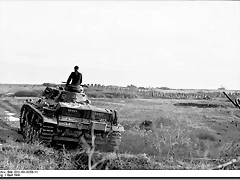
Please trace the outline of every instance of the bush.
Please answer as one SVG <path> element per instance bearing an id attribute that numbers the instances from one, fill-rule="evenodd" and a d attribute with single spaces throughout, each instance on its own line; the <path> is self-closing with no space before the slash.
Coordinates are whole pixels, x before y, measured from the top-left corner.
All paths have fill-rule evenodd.
<path id="1" fill-rule="evenodd" d="M 205 129 L 197 128 L 198 129 L 194 129 L 191 133 L 190 135 L 192 139 L 197 138 L 201 140 L 209 140 L 215 142 L 219 141 L 220 137 L 220 136 L 216 134 L 216 133 Z"/>
<path id="2" fill-rule="evenodd" d="M 38 90 L 28 91 L 20 90 L 22 91 L 18 91 L 14 93 L 14 96 L 19 97 L 40 97 L 42 95 L 43 91 L 44 90 Z"/>
<path id="3" fill-rule="evenodd" d="M 87 96 L 90 98 L 105 98 L 105 95 L 100 92 L 86 92 Z"/>
<path id="4" fill-rule="evenodd" d="M 171 88 L 165 87 L 160 87 L 157 89 L 167 90 L 171 90 Z"/>
<path id="5" fill-rule="evenodd" d="M 51 83 L 50 83 L 44 83 L 41 85 L 51 87 L 55 87 L 59 85 Z"/>
<path id="6" fill-rule="evenodd" d="M 86 90 L 86 93 L 89 98 L 124 98 L 133 99 L 138 97 L 137 95 L 131 92 L 124 92 L 108 91 L 94 91 Z"/>
<path id="7" fill-rule="evenodd" d="M 129 92 L 103 92 L 106 97 L 109 98 L 125 98 L 132 99 L 137 98 L 137 95 L 133 93 Z"/>

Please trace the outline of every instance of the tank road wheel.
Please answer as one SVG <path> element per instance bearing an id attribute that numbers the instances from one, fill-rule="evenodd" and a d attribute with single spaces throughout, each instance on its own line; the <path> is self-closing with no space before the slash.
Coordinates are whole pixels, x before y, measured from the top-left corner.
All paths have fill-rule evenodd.
<path id="1" fill-rule="evenodd" d="M 119 147 L 121 143 L 121 132 L 115 131 L 111 132 L 110 133 L 108 136 L 106 144 L 107 146 L 107 151 L 115 152 L 118 153 L 119 151 Z"/>
<path id="2" fill-rule="evenodd" d="M 34 119 L 35 115 L 34 112 L 28 111 L 27 111 L 21 120 L 23 120 L 19 123 L 21 123 L 21 131 L 22 131 L 24 136 L 26 140 L 27 143 L 32 142 L 34 134 L 34 126 L 33 126 L 35 121 L 35 117 Z"/>
<path id="3" fill-rule="evenodd" d="M 25 136 L 25 129 L 23 128 L 25 128 L 26 114 L 26 109 L 24 106 L 21 108 L 20 117 L 20 131 L 23 136 Z"/>
<path id="4" fill-rule="evenodd" d="M 24 136 L 24 122 L 26 118 L 25 119 L 26 109 L 24 106 L 21 108 L 20 117 L 20 131 Z"/>
<path id="5" fill-rule="evenodd" d="M 39 140 L 39 132 L 38 134 L 39 128 L 39 119 L 40 119 L 38 114 L 34 113 L 32 113 L 31 116 L 31 118 L 29 118 L 29 122 L 31 122 L 31 125 L 29 126 L 31 130 L 30 131 L 31 135 L 29 136 L 30 142 L 40 141 Z"/>
<path id="6" fill-rule="evenodd" d="M 36 142 L 39 141 L 39 129 L 36 127 L 32 127 L 32 142 Z"/>
<path id="7" fill-rule="evenodd" d="M 32 127 L 29 125 L 28 124 L 25 128 L 25 139 L 27 142 L 27 143 L 31 142 L 32 136 Z"/>
<path id="8" fill-rule="evenodd" d="M 25 117 L 24 120 L 24 125 L 23 132 L 24 130 L 25 139 L 27 143 L 32 142 L 33 129 L 31 121 L 32 121 L 33 113 L 31 112 L 27 112 Z"/>
<path id="9" fill-rule="evenodd" d="M 29 112 L 28 112 L 24 113 L 24 114 L 21 120 L 23 121 L 19 123 L 21 123 L 21 131 L 25 139 L 26 138 L 30 135 L 28 135 L 29 131 L 29 123 L 28 118 Z"/>

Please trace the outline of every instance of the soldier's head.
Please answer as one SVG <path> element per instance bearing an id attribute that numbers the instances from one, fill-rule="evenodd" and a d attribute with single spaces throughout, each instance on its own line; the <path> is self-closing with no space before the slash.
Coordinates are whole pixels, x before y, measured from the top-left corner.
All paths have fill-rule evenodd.
<path id="1" fill-rule="evenodd" d="M 75 72 L 77 72 L 79 68 L 78 66 L 75 66 L 74 69 Z"/>

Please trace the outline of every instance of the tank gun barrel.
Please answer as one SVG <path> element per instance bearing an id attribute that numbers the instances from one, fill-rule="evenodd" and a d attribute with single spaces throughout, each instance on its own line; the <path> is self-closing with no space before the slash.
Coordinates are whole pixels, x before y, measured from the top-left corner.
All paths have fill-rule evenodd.
<path id="1" fill-rule="evenodd" d="M 80 84 L 80 86 L 88 88 L 89 87 L 85 84 Z M 61 82 L 65 84 L 68 82 Z"/>
<path id="2" fill-rule="evenodd" d="M 88 86 L 84 84 L 83 85 L 79 85 L 82 86 L 88 88 Z"/>

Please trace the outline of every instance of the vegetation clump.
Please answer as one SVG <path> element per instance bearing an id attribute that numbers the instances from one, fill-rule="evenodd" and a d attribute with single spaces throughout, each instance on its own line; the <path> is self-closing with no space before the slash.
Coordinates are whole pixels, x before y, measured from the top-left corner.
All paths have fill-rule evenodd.
<path id="1" fill-rule="evenodd" d="M 43 91 L 44 90 L 31 90 L 33 91 L 25 90 L 21 90 L 16 92 L 13 94 L 13 96 L 18 97 L 40 97 L 42 95 Z"/>

